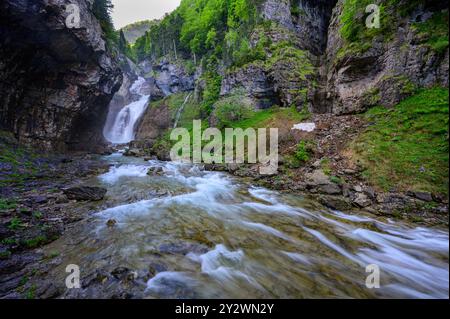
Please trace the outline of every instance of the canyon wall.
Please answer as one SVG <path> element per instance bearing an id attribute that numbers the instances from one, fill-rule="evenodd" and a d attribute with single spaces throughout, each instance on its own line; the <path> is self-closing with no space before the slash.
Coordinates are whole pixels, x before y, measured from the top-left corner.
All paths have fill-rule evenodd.
<path id="1" fill-rule="evenodd" d="M 100 24 L 91 11 L 91 1 L 78 0 L 74 1 L 64 0 L 5 0 L 0 3 L 0 127 L 4 130 L 12 131 L 21 143 L 36 145 L 41 149 L 62 151 L 73 150 L 99 150 L 104 142 L 102 131 L 107 112 L 108 103 L 122 83 L 122 73 L 116 62 L 108 52 Z M 66 12 L 67 4 L 76 4 L 80 10 L 80 28 L 67 28 L 66 19 L 70 12 Z"/>

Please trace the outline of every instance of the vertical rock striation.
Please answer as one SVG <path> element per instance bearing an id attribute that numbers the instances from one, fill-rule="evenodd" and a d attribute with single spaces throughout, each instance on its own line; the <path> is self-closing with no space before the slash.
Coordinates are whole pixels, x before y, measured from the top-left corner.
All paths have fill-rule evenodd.
<path id="1" fill-rule="evenodd" d="M 0 128 L 14 132 L 21 143 L 39 145 L 42 149 L 63 151 L 70 150 L 97 150 L 104 142 L 102 131 L 107 112 L 107 106 L 113 95 L 120 87 L 122 80 L 122 74 L 116 62 L 108 53 L 100 24 L 90 10 L 90 2 L 82 0 L 5 0 L 0 3 Z M 80 10 L 80 28 L 67 28 L 65 22 L 69 13 L 65 11 L 68 4 L 76 4 Z"/>

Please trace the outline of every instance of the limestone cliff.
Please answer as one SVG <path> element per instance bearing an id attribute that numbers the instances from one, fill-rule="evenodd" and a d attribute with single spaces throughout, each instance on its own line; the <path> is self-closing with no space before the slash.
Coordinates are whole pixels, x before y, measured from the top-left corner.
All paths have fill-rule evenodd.
<path id="1" fill-rule="evenodd" d="M 0 128 L 13 132 L 21 143 L 33 144 L 47 150 L 95 150 L 103 144 L 102 131 L 109 101 L 121 85 L 122 75 L 118 65 L 108 52 L 101 27 L 91 10 L 91 2 L 83 0 L 25 0 L 21 1 L 11 0 L 0 1 Z M 67 4 L 76 4 L 80 10 L 80 28 L 70 28 L 66 27 L 66 19 L 70 12 L 66 11 Z"/>

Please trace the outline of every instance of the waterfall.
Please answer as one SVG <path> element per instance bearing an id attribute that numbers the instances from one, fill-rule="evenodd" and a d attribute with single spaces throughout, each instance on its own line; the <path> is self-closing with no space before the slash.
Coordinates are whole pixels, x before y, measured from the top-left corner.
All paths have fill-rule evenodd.
<path id="1" fill-rule="evenodd" d="M 139 96 L 139 99 L 123 107 L 117 115 L 114 121 L 114 123 L 110 131 L 105 133 L 105 138 L 112 143 L 117 144 L 124 144 L 133 141 L 135 137 L 135 128 L 136 124 L 143 114 L 146 108 L 150 96 L 142 94 L 141 90 L 145 83 L 145 78 L 139 77 L 133 84 L 130 89 L 130 92 Z"/>
<path id="2" fill-rule="evenodd" d="M 188 101 L 191 96 L 192 93 L 189 93 L 186 97 L 183 103 L 179 109 L 176 115 L 174 126 L 173 129 L 177 128 L 179 120 L 180 120 L 181 116 L 186 105 Z"/>

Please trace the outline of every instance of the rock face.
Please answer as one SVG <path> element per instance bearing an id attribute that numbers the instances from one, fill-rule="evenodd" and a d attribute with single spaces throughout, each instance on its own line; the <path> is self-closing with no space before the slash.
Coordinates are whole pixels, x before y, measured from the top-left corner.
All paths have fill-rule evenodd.
<path id="1" fill-rule="evenodd" d="M 253 63 L 224 74 L 222 84 L 221 95 L 225 96 L 240 88 L 244 88 L 248 96 L 254 99 L 260 109 L 275 104 L 286 106 L 295 105 L 299 108 L 307 106 L 312 113 L 332 113 L 338 115 L 360 113 L 375 105 L 393 106 L 408 96 L 417 87 L 429 87 L 435 85 L 448 86 L 449 51 L 438 52 L 425 43 L 431 35 L 420 34 L 414 23 L 427 21 L 433 14 L 446 9 L 446 4 L 437 0 L 424 1 L 403 17 L 399 12 L 403 8 L 408 7 L 408 1 L 404 0 L 397 2 L 390 13 L 391 19 L 383 18 L 382 22 L 391 23 L 389 34 L 384 31 L 382 35 L 367 41 L 360 40 L 353 44 L 348 42 L 342 35 L 344 0 L 280 0 L 266 0 L 259 7 L 261 17 L 271 23 L 270 28 L 255 30 L 250 44 L 256 48 L 262 32 L 274 44 L 288 41 L 293 47 L 305 53 L 295 56 L 287 54 L 274 64 L 268 63 Z M 311 64 L 315 69 L 303 79 L 295 73 L 296 66 L 302 69 Z M 354 23 L 364 25 L 364 6 L 356 16 Z M 275 52 L 266 52 L 269 61 L 274 59 Z M 352 45 L 369 47 L 358 51 Z M 309 62 L 302 66 L 295 63 L 303 60 Z M 384 1 L 374 1 L 374 4 L 382 5 Z"/>
<path id="2" fill-rule="evenodd" d="M 427 87 L 435 85 L 448 86 L 449 53 L 448 48 L 443 52 L 437 52 L 421 41 L 421 36 L 414 27 L 415 23 L 431 17 L 434 13 L 446 8 L 446 4 L 438 1 L 426 1 L 417 7 L 412 15 L 397 18 L 393 34 L 375 38 L 367 51 L 356 53 L 351 50 L 346 51 L 345 42 L 340 33 L 344 1 L 340 0 L 334 10 L 329 29 L 326 56 L 327 60 L 325 68 L 327 69 L 326 90 L 329 94 L 327 103 L 331 106 L 328 111 L 338 115 L 356 113 L 366 110 L 369 106 L 378 105 L 393 106 L 409 95 L 412 88 L 417 87 Z M 404 6 L 407 1 L 400 1 L 399 6 Z M 385 41 L 388 36 L 390 41 Z"/>
<path id="3" fill-rule="evenodd" d="M 165 96 L 175 93 L 188 91 L 192 91 L 194 88 L 195 78 L 193 75 L 189 75 L 183 67 L 179 65 L 171 63 L 168 60 L 164 59 L 153 66 L 153 70 L 156 74 L 155 77 L 155 81 L 157 88 L 161 90 Z"/>
<path id="4" fill-rule="evenodd" d="M 21 143 L 37 144 L 43 149 L 64 151 L 69 150 L 97 150 L 104 142 L 101 123 L 105 121 L 108 103 L 121 84 L 122 76 L 119 67 L 107 52 L 100 25 L 90 10 L 90 2 L 81 0 L 57 0 L 53 1 L 37 0 L 5 0 L 0 3 L 0 128 L 13 132 Z M 65 11 L 68 4 L 76 4 L 80 10 L 80 28 L 67 28 L 65 22 L 69 13 Z"/>
<path id="5" fill-rule="evenodd" d="M 280 103 L 279 97 L 277 95 L 273 83 L 271 83 L 265 70 L 261 66 L 253 65 L 249 65 L 249 66 L 228 74 L 223 78 L 220 95 L 225 96 L 231 94 L 239 89 L 244 88 L 247 94 L 256 101 L 257 108 L 262 109 L 267 108 Z"/>
<path id="6" fill-rule="evenodd" d="M 289 49 L 272 52 L 266 47 L 268 60 L 264 63 L 254 63 L 224 74 L 221 91 L 222 96 L 228 95 L 240 88 L 244 88 L 248 96 L 254 100 L 258 108 L 265 108 L 277 105 L 287 107 L 295 105 L 299 108 L 310 106 L 314 100 L 313 87 L 316 83 L 317 73 L 315 69 L 320 63 L 320 56 L 325 53 L 327 42 L 328 26 L 336 0 L 322 0 L 318 1 L 304 0 L 285 0 L 279 1 L 267 0 L 259 8 L 261 18 L 271 23 L 270 27 L 255 30 L 251 40 L 251 45 L 255 48 L 261 39 L 261 33 L 275 46 L 288 42 L 293 46 Z"/>

